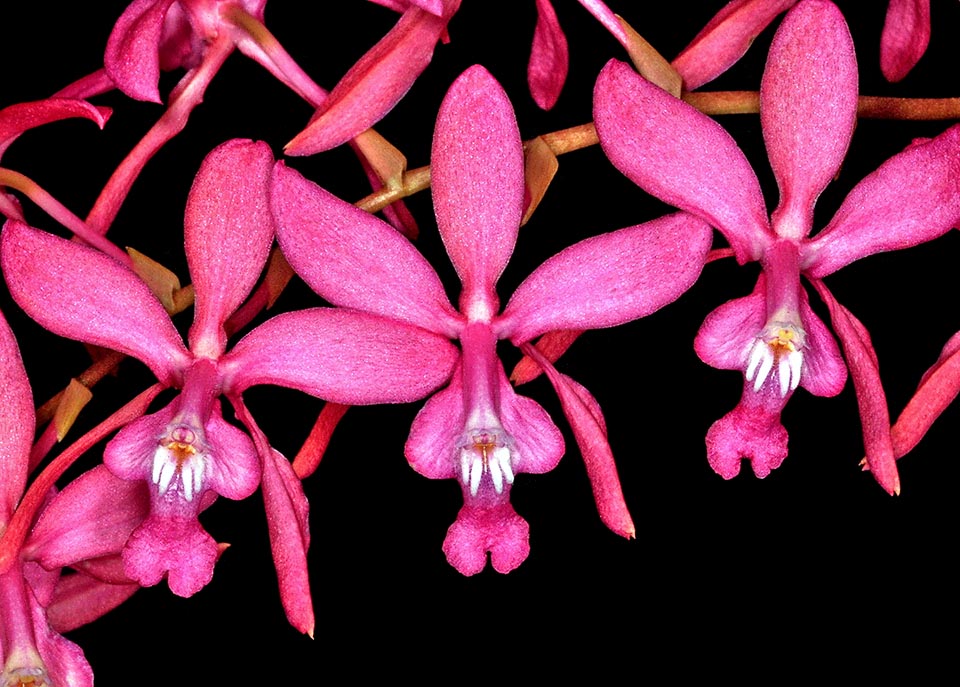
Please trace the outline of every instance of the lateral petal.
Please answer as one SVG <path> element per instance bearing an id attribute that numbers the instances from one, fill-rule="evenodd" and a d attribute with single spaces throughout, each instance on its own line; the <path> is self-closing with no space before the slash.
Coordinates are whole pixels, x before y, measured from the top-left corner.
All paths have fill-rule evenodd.
<path id="1" fill-rule="evenodd" d="M 78 99 L 56 97 L 38 101 L 14 104 L 0 110 L 0 155 L 17 136 L 26 131 L 41 125 L 68 118 L 81 117 L 93 121 L 102 129 L 111 113 L 109 108 L 95 106 Z"/>
<path id="2" fill-rule="evenodd" d="M 926 51 L 930 39 L 931 25 L 929 0 L 889 0 L 881 39 L 880 62 L 881 70 L 889 82 L 901 81 L 913 68 Z"/>
<path id="3" fill-rule="evenodd" d="M 686 213 L 676 213 L 660 219 L 605 234 L 582 241 L 562 251 L 542 264 L 516 290 L 495 325 L 498 334 L 520 344 L 548 331 L 560 329 L 592 329 L 617 325 L 648 315 L 676 299 L 693 285 L 700 273 L 712 241 L 712 229 L 706 222 Z"/>
<path id="4" fill-rule="evenodd" d="M 524 160 L 519 130 L 511 103 L 500 84 L 481 66 L 475 65 L 461 74 L 449 89 L 441 105 L 434 134 L 431 157 L 433 200 L 439 229 L 448 253 L 464 285 L 460 310 L 469 316 L 472 307 L 481 308 L 480 317 L 489 317 L 496 309 L 495 284 L 513 252 L 524 206 Z"/>
<path id="5" fill-rule="evenodd" d="M 107 583 L 85 574 L 78 572 L 61 576 L 57 583 L 51 604 L 47 608 L 47 618 L 52 629 L 57 632 L 68 632 L 101 617 L 118 606 L 132 596 L 140 587 L 137 583 L 119 584 Z"/>
<path id="6" fill-rule="evenodd" d="M 569 52 L 566 38 L 560 26 L 550 0 L 536 0 L 537 12 L 537 19 L 527 73 L 528 84 L 535 102 L 544 110 L 549 110 L 555 105 L 566 79 L 569 67 Z"/>
<path id="7" fill-rule="evenodd" d="M 277 225 L 277 237 L 283 253 L 294 269 L 319 295 L 335 305 L 360 309 L 426 328 L 453 337 L 459 329 L 460 316 L 452 306 L 434 269 L 411 243 L 386 223 L 327 192 L 295 171 L 278 162 L 273 173 L 271 202 Z"/>
<path id="8" fill-rule="evenodd" d="M 740 264 L 758 258 L 772 238 L 763 197 L 755 174 L 733 138 L 715 121 L 646 80 L 625 63 L 611 59 L 600 73 L 594 90 L 594 117 L 601 146 L 613 165 L 643 189 L 667 203 L 697 215 L 720 230 L 730 243 Z"/>
<path id="9" fill-rule="evenodd" d="M 227 338 L 222 325 L 245 299 L 259 278 L 267 259 L 275 230 L 269 204 L 268 189 L 273 163 L 272 151 L 266 143 L 235 139 L 218 146 L 205 157 L 191 187 L 185 211 L 184 236 L 186 255 L 195 292 L 195 314 L 189 337 L 190 347 L 195 354 L 216 359 L 224 352 Z"/>
<path id="10" fill-rule="evenodd" d="M 803 248 L 804 273 L 813 278 L 822 278 L 858 259 L 875 253 L 906 248 L 936 238 L 951 229 L 960 219 L 960 125 L 956 125 L 929 141 L 914 144 L 885 162 L 875 171 L 863 179 L 849 194 L 829 224 Z"/>
<path id="11" fill-rule="evenodd" d="M 259 326 L 240 341 L 220 363 L 225 391 L 238 392 L 257 384 L 273 384 L 297 389 L 326 400 L 349 405 L 410 402 L 421 398 L 447 380 L 459 355 L 459 350 L 445 338 L 422 329 L 365 313 L 336 309 L 317 308 L 278 315 Z"/>
<path id="12" fill-rule="evenodd" d="M 175 0 L 134 0 L 123 13 L 115 25 L 108 39 L 104 61 L 106 72 L 119 89 L 133 99 L 161 103 L 158 87 L 160 71 L 160 46 L 167 12 Z"/>
<path id="13" fill-rule="evenodd" d="M 36 422 L 31 389 L 15 338 L 5 318 L 0 312 L 0 409 L 0 507 L 0 527 L 6 526 L 24 491 L 28 470 L 29 457 Z"/>
<path id="14" fill-rule="evenodd" d="M 857 66 L 852 38 L 840 11 L 831 2 L 802 2 L 789 11 L 775 34 L 765 68 L 760 91 L 760 116 L 766 148 L 780 190 L 781 200 L 772 220 L 774 231 L 781 237 L 798 239 L 807 236 L 812 229 L 814 202 L 836 174 L 847 151 L 856 121 L 858 90 Z"/>
<path id="15" fill-rule="evenodd" d="M 4 275 L 13 298 L 35 321 L 56 334 L 125 353 L 142 360 L 161 381 L 172 385 L 189 362 L 189 355 L 169 316 L 145 283 L 133 272 L 112 258 L 92 248 L 34 229 L 19 221 L 11 220 L 4 225 L 0 249 Z"/>

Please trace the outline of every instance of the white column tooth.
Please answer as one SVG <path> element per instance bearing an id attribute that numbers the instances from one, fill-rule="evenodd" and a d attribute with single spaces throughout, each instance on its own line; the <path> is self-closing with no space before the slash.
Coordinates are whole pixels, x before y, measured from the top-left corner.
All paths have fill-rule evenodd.
<path id="1" fill-rule="evenodd" d="M 176 466 L 174 462 L 166 459 L 163 464 L 160 477 L 158 484 L 159 493 L 162 495 L 166 493 L 173 477 L 176 471 Z"/>
<path id="2" fill-rule="evenodd" d="M 778 372 L 781 396 L 782 397 L 786 396 L 791 387 L 791 367 L 787 359 L 781 359 L 778 365 Z"/>
<path id="3" fill-rule="evenodd" d="M 198 455 L 194 460 L 193 481 L 193 491 L 196 495 L 200 492 L 202 485 L 205 472 L 205 463 L 202 457 Z"/>
<path id="4" fill-rule="evenodd" d="M 773 366 L 773 356 L 766 344 L 762 344 L 762 355 L 760 367 L 754 380 L 754 391 L 758 392 L 767 378 Z"/>
<path id="5" fill-rule="evenodd" d="M 745 376 L 747 381 L 752 381 L 757 370 L 763 358 L 763 349 L 766 348 L 766 344 L 759 340 L 755 340 L 749 351 L 749 361 Z"/>
<path id="6" fill-rule="evenodd" d="M 460 458 L 462 482 L 465 485 L 469 483 L 470 467 L 470 453 L 465 449 L 460 449 Z"/>
<path id="7" fill-rule="evenodd" d="M 795 351 L 788 356 L 788 360 L 791 370 L 791 390 L 795 390 L 799 384 L 801 375 L 803 358 L 803 353 L 799 351 Z"/>
<path id="8" fill-rule="evenodd" d="M 159 483 L 163 465 L 168 461 L 168 453 L 166 448 L 159 445 L 154 455 L 152 470 L 152 482 L 155 484 Z"/>
<path id="9" fill-rule="evenodd" d="M 500 447 L 494 450 L 494 458 L 498 461 L 507 483 L 512 484 L 514 481 L 514 474 L 512 469 L 511 460 L 512 456 L 509 448 L 504 447 Z"/>
<path id="10" fill-rule="evenodd" d="M 503 491 L 503 474 L 501 470 L 500 461 L 495 452 L 488 463 L 491 476 L 496 492 L 500 495 Z"/>
<path id="11" fill-rule="evenodd" d="M 187 502 L 192 501 L 193 495 L 193 475 L 194 471 L 191 460 L 187 460 L 181 467 L 181 481 L 183 489 L 183 495 Z"/>
<path id="12" fill-rule="evenodd" d="M 483 471 L 483 465 L 481 460 L 479 457 L 475 457 L 471 466 L 470 479 L 470 491 L 472 496 L 476 496 L 478 491 L 480 479 Z"/>

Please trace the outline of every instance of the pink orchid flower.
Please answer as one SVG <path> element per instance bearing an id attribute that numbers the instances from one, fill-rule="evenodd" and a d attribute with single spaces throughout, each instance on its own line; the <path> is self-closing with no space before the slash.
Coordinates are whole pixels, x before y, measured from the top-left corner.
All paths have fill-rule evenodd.
<path id="1" fill-rule="evenodd" d="M 91 492 L 85 486 L 101 478 L 88 473 L 48 502 L 22 545 L 18 543 L 8 556 L 12 564 L 0 572 L 0 685 L 66 685 L 85 687 L 93 685 L 93 674 L 80 648 L 59 634 L 97 618 L 129 597 L 139 586 L 125 578 L 114 563 L 126 537 L 144 515 L 144 496 L 114 483 L 108 493 L 100 488 Z M 35 418 L 31 391 L 15 339 L 4 318 L 0 315 L 0 440 L 0 535 L 8 529 L 26 485 Z M 78 571 L 62 576 L 63 566 L 78 566 Z M 80 502 L 71 497 L 78 490 L 86 495 Z"/>
<path id="2" fill-rule="evenodd" d="M 196 517 L 218 495 L 241 500 L 262 485 L 283 602 L 291 622 L 303 632 L 313 632 L 306 568 L 307 502 L 288 462 L 268 444 L 243 403 L 241 392 L 255 384 L 276 384 L 340 403 L 357 404 L 416 401 L 445 381 L 456 359 L 456 349 L 443 337 L 367 314 L 320 308 L 278 315 L 254 329 L 228 352 L 225 322 L 250 293 L 266 263 L 274 232 L 266 190 L 274 158 L 265 143 L 234 140 L 218 147 L 205 158 L 189 195 L 185 217 L 185 248 L 195 291 L 195 311 L 187 348 L 160 302 L 133 272 L 101 253 L 12 221 L 4 229 L 0 256 L 12 296 L 30 316 L 54 333 L 125 353 L 144 361 L 163 386 L 181 390 L 165 408 L 126 425 L 106 447 L 104 462 L 116 476 L 148 485 L 151 505 L 149 516 L 132 534 L 122 552 L 125 574 L 147 587 L 166 576 L 172 592 L 190 596 L 210 581 L 219 548 Z M 251 436 L 224 420 L 218 397 L 226 395 Z"/>
<path id="3" fill-rule="evenodd" d="M 403 13 L 397 24 L 349 70 L 317 111 L 306 128 L 285 147 L 289 155 L 309 155 L 341 145 L 383 118 L 409 90 L 430 62 L 437 42 L 447 40 L 447 26 L 459 9 L 462 0 L 372 0 L 380 4 Z M 535 0 L 538 15 L 528 67 L 528 81 L 533 98 L 546 111 L 554 106 L 566 80 L 569 62 L 567 41 L 550 0 Z M 630 40 L 618 19 L 601 0 L 578 0 L 625 48 Z"/>
<path id="4" fill-rule="evenodd" d="M 672 63 L 682 76 L 686 90 L 696 89 L 721 75 L 741 58 L 755 38 L 780 14 L 796 4 L 797 0 L 732 0 L 714 17 Z M 909 73 L 926 51 L 931 36 L 929 0 L 889 0 L 881 39 L 880 67 L 889 82 L 899 82 Z"/>
<path id="5" fill-rule="evenodd" d="M 724 234 L 739 262 L 759 261 L 763 271 L 752 295 L 726 303 L 707 317 L 695 341 L 696 352 L 706 363 L 721 369 L 740 369 L 744 375 L 743 397 L 735 410 L 714 424 L 707 435 L 708 458 L 713 469 L 727 479 L 739 473 L 741 459 L 750 459 L 755 473 L 763 478 L 787 456 L 787 434 L 780 422 L 780 412 L 798 385 L 819 396 L 837 395 L 845 383 L 846 371 L 834 339 L 809 304 L 799 276 L 805 275 L 826 303 L 852 373 L 860 408 L 868 467 L 887 492 L 898 492 L 899 482 L 889 435 L 889 419 L 873 348 L 865 327 L 834 298 L 821 279 L 856 260 L 876 252 L 905 248 L 937 237 L 953 226 L 960 215 L 960 126 L 894 156 L 856 186 L 825 229 L 812 238 L 814 202 L 843 162 L 856 120 L 857 71 L 852 40 L 842 16 L 833 4 L 819 0 L 804 0 L 790 11 L 773 39 L 761 87 L 761 123 L 768 154 L 780 191 L 780 204 L 769 219 L 756 175 L 732 138 L 714 121 L 641 78 L 626 65 L 613 61 L 602 70 L 595 91 L 595 117 L 601 144 L 614 165 L 645 190 L 668 203 L 703 217 Z"/>
<path id="6" fill-rule="evenodd" d="M 604 328 L 645 316 L 680 296 L 698 277 L 711 241 L 709 225 L 684 213 L 583 241 L 548 260 L 519 287 L 501 313 L 495 286 L 513 251 L 524 206 L 523 150 L 513 109 L 503 89 L 484 68 L 475 65 L 458 78 L 447 93 L 438 116 L 432 151 L 432 188 L 437 221 L 444 244 L 462 282 L 459 310 L 452 306 L 435 271 L 408 241 L 374 217 L 335 197 L 279 162 L 275 168 L 272 198 L 280 245 L 292 266 L 317 293 L 334 304 L 397 319 L 461 342 L 459 361 L 447 387 L 430 398 L 414 422 L 405 450 L 413 469 L 430 478 L 459 480 L 465 501 L 442 546 L 450 563 L 467 576 L 483 570 L 489 552 L 495 570 L 508 573 L 529 554 L 528 523 L 514 511 L 508 496 L 517 474 L 552 470 L 565 450 L 562 436 L 547 413 L 534 401 L 514 393 L 495 350 L 498 339 L 507 339 L 538 359 L 555 387 L 585 459 L 602 519 L 613 531 L 630 538 L 635 530 L 622 496 L 599 405 L 583 387 L 559 372 L 527 342 L 548 330 Z"/>

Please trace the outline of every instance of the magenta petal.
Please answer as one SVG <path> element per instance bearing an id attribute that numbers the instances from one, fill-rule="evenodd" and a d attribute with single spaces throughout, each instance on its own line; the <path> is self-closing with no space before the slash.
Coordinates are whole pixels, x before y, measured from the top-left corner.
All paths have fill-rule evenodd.
<path id="1" fill-rule="evenodd" d="M 336 305 L 360 309 L 420 326 L 453 337 L 459 329 L 459 315 L 450 304 L 436 272 L 409 241 L 382 221 L 331 194 L 279 161 L 274 170 L 271 201 L 277 224 L 278 240 L 285 256 L 297 273 L 322 297 Z"/>
<path id="2" fill-rule="evenodd" d="M 277 572 L 282 603 L 289 621 L 293 627 L 312 637 L 314 628 L 314 618 L 307 565 L 307 551 L 310 540 L 308 522 L 309 506 L 300 483 L 286 459 L 275 450 L 271 450 L 269 455 L 263 459 L 263 482 L 262 487 L 272 551 Z"/>
<path id="3" fill-rule="evenodd" d="M 179 407 L 179 397 L 159 411 L 142 416 L 122 428 L 105 446 L 103 458 L 106 466 L 112 474 L 122 480 L 150 480 L 155 452 L 166 427 L 171 423 Z M 101 482 L 91 482 L 91 488 L 96 489 Z"/>
<path id="4" fill-rule="evenodd" d="M 474 66 L 465 71 L 452 85 L 441 104 L 433 139 L 431 159 L 433 198 L 438 226 L 448 253 L 464 285 L 461 311 L 468 315 L 473 304 L 488 310 L 495 310 L 495 284 L 513 252 L 524 205 L 524 164 L 521 140 L 512 105 L 499 83 L 482 66 Z"/>
<path id="5" fill-rule="evenodd" d="M 185 214 L 185 247 L 191 276 L 195 289 L 195 315 L 189 338 L 191 349 L 196 355 L 215 358 L 222 354 L 227 343 L 223 323 L 241 304 L 255 284 L 266 263 L 274 233 L 274 225 L 269 206 L 268 188 L 273 162 L 272 152 L 265 143 L 234 139 L 219 146 L 206 156 L 194 180 L 187 202 Z"/>
<path id="6" fill-rule="evenodd" d="M 443 550 L 449 563 L 461 573 L 468 576 L 481 572 L 486 565 L 488 551 L 493 568 L 504 575 L 519 566 L 529 556 L 529 525 L 514 509 L 508 500 L 488 507 L 475 506 L 468 502 L 460 510 L 456 520 L 449 528 L 443 543 Z"/>
<path id="7" fill-rule="evenodd" d="M 115 260 L 94 249 L 34 229 L 20 222 L 12 220 L 5 223 L 2 238 L 2 267 L 12 296 L 29 315 L 47 329 L 59 335 L 119 351 L 137 358 L 147 364 L 159 380 L 172 385 L 189 362 L 189 355 L 169 316 L 149 288 L 137 275 Z"/>
<path id="8" fill-rule="evenodd" d="M 17 343 L 4 317 L 0 312 L 0 409 L 0 507 L 0 528 L 6 525 L 22 495 L 27 477 L 29 456 L 34 433 L 35 419 L 32 395 Z"/>
<path id="9" fill-rule="evenodd" d="M 916 64 L 926 51 L 930 39 L 931 25 L 929 0 L 889 0 L 885 21 L 881 38 L 880 64 L 882 72 L 889 82 L 896 82 L 902 80 Z"/>
<path id="10" fill-rule="evenodd" d="M 913 449 L 926 433 L 933 423 L 960 392 L 960 333 L 953 336 L 944 348 L 936 363 L 925 373 L 916 391 L 891 429 L 894 455 L 899 458 Z"/>
<path id="11" fill-rule="evenodd" d="M 31 599 L 31 609 L 37 648 L 52 684 L 57 685 L 68 685 L 72 687 L 93 687 L 94 683 L 92 671 L 80 647 L 60 635 L 51 627 L 45 610 L 35 599 Z"/>
<path id="12" fill-rule="evenodd" d="M 704 321 L 697 334 L 694 344 L 695 351 L 703 362 L 718 369 L 743 370 L 747 367 L 750 350 L 759 332 L 763 329 L 766 319 L 766 303 L 765 276 L 761 273 L 753 292 L 748 296 L 728 301 L 711 312 Z"/>
<path id="13" fill-rule="evenodd" d="M 414 6 L 405 11 L 393 29 L 356 63 L 330 93 L 306 128 L 285 146 L 285 153 L 296 156 L 309 155 L 330 149 L 348 141 L 372 126 L 390 111 L 406 93 L 430 62 L 434 47 L 444 33 L 449 17 L 443 18 Z"/>
<path id="14" fill-rule="evenodd" d="M 773 215 L 773 229 L 782 237 L 803 238 L 812 230 L 814 202 L 836 173 L 846 153 L 856 121 L 858 94 L 857 66 L 852 38 L 840 11 L 830 2 L 801 2 L 789 11 L 777 32 L 770 50 L 760 92 L 760 114 L 765 143 L 781 195 L 780 205 Z"/>
<path id="15" fill-rule="evenodd" d="M 676 299 L 694 283 L 699 275 L 712 241 L 712 229 L 705 222 L 685 213 L 677 213 L 663 218 L 582 241 L 552 257 L 537 269 L 518 287 L 495 326 L 500 336 L 521 344 L 544 332 L 560 329 L 589 329 L 612 326 L 645 316 Z"/>
<path id="16" fill-rule="evenodd" d="M 40 516 L 27 541 L 25 550 L 29 556 L 50 569 L 60 568 L 82 560 L 104 556 L 121 550 L 132 532 L 142 523 L 149 513 L 149 496 L 143 483 L 123 480 L 113 475 L 105 466 L 101 465 L 89 471 L 72 482 L 52 500 Z"/>
<path id="17" fill-rule="evenodd" d="M 613 456 L 607 437 L 606 425 L 599 404 L 585 388 L 568 376 L 560 374 L 545 359 L 537 355 L 536 359 L 542 364 L 561 401 L 564 413 L 570 424 L 584 460 L 601 520 L 614 532 L 628 538 L 635 538 L 636 529 L 626 505 Z M 523 349 L 530 355 L 532 346 L 528 346 Z"/>
<path id="18" fill-rule="evenodd" d="M 752 168 L 731 136 L 715 121 L 646 80 L 623 62 L 611 59 L 598 77 L 594 93 L 594 116 L 600 142 L 606 155 L 617 168 L 644 190 L 670 204 L 699 216 L 720 230 L 731 244 L 740 263 L 757 259 L 771 238 L 763 196 Z"/>
<path id="19" fill-rule="evenodd" d="M 960 125 L 955 125 L 930 141 L 913 145 L 888 160 L 864 179 L 851 191 L 828 226 L 814 238 L 804 250 L 804 273 L 815 278 L 821 278 L 860 258 L 874 253 L 905 248 L 933 239 L 950 230 L 960 219 Z"/>
<path id="20" fill-rule="evenodd" d="M 826 326 L 809 306 L 809 299 L 804 289 L 802 293 L 800 309 L 806 342 L 800 380 L 800 386 L 816 396 L 831 397 L 840 393 L 846 383 L 847 369 L 834 337 Z"/>
<path id="21" fill-rule="evenodd" d="M 0 110 L 0 155 L 15 137 L 29 129 L 48 123 L 74 117 L 83 117 L 95 122 L 102 129 L 112 111 L 108 108 L 94 106 L 82 100 L 58 97 L 32 102 L 15 104 Z"/>
<path id="22" fill-rule="evenodd" d="M 755 39 L 772 21 L 777 15 L 795 4 L 797 0 L 734 0 L 724 6 L 672 63 L 673 67 L 681 74 L 685 90 L 694 90 L 716 78 L 727 70 L 740 59 Z"/>
<path id="23" fill-rule="evenodd" d="M 405 455 L 412 468 L 429 479 L 449 479 L 457 477 L 457 445 L 465 425 L 464 397 L 461 367 L 457 364 L 448 386 L 430 397 L 414 419 L 404 450 Z"/>
<path id="24" fill-rule="evenodd" d="M 158 87 L 160 68 L 160 46 L 166 15 L 175 0 L 135 0 L 126 9 L 117 22 L 108 39 L 104 62 L 107 73 L 119 89 L 132 98 L 161 103 Z"/>
<path id="25" fill-rule="evenodd" d="M 758 391 L 753 391 L 753 383 L 745 379 L 742 398 L 737 407 L 711 426 L 706 437 L 706 444 L 708 461 L 713 470 L 725 479 L 730 479 L 739 474 L 742 460 L 749 460 L 757 477 L 764 478 L 780 465 L 788 454 L 788 435 L 780 420 L 780 413 L 789 396 L 783 398 L 773 384 L 766 384 Z"/>
<path id="26" fill-rule="evenodd" d="M 351 405 L 409 402 L 423 397 L 447 380 L 460 352 L 445 338 L 421 329 L 369 314 L 336 309 L 317 308 L 278 315 L 259 326 L 240 341 L 220 363 L 225 389 L 238 392 L 257 384 L 271 384 L 293 388 L 333 402 Z"/>
<path id="27" fill-rule="evenodd" d="M 542 109 L 549 110 L 555 105 L 567 76 L 569 65 L 569 56 L 566 38 L 560 26 L 550 0 L 536 0 L 538 15 L 527 73 L 528 83 L 534 100 Z"/>
<path id="28" fill-rule="evenodd" d="M 823 283 L 814 279 L 813 284 L 829 309 L 834 329 L 840 339 L 850 370 L 860 412 L 867 466 L 879 484 L 890 494 L 900 494 L 900 484 L 890 432 L 890 422 L 885 395 L 880 379 L 876 356 L 867 329 L 845 307 L 839 304 Z"/>
<path id="29" fill-rule="evenodd" d="M 209 472 L 205 479 L 209 488 L 228 499 L 237 500 L 243 499 L 251 495 L 259 485 L 261 480 L 260 463 L 253 443 L 247 434 L 224 420 L 218 403 L 205 427 L 210 453 L 207 465 Z"/>
<path id="30" fill-rule="evenodd" d="M 124 570 L 128 577 L 143 586 L 156 585 L 166 574 L 170 590 L 178 596 L 190 597 L 210 582 L 218 555 L 218 547 L 215 541 L 202 527 L 196 517 L 169 517 L 151 514 L 130 537 L 123 552 Z"/>
<path id="31" fill-rule="evenodd" d="M 83 573 L 75 573 L 62 576 L 58 581 L 51 604 L 47 608 L 47 618 L 52 629 L 57 632 L 67 632 L 97 619 L 118 606 L 132 596 L 141 587 L 136 583 L 116 584 L 106 583 Z"/>

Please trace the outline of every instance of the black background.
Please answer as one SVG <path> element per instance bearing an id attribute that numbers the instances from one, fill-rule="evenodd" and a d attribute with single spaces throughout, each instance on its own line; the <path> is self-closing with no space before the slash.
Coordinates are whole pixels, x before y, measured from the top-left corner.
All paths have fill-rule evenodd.
<path id="1" fill-rule="evenodd" d="M 724 301 L 750 293 L 759 267 L 726 260 L 708 265 L 698 283 L 676 303 L 644 320 L 582 337 L 557 366 L 590 389 L 603 407 L 638 540 L 626 541 L 606 530 L 596 513 L 582 462 L 551 387 L 542 378 L 523 390 L 550 411 L 567 438 L 568 454 L 551 474 L 517 478 L 513 505 L 530 522 L 532 555 L 516 572 L 463 577 L 446 563 L 439 546 L 462 501 L 457 483 L 428 481 L 407 466 L 401 448 L 419 404 L 353 409 L 343 421 L 319 470 L 304 485 L 311 504 L 311 576 L 317 624 L 313 642 L 288 626 L 280 606 L 259 493 L 242 503 L 220 500 L 202 519 L 216 539 L 231 542 L 210 585 L 188 601 L 171 595 L 165 585 L 143 590 L 118 610 L 69 636 L 83 647 L 101 685 L 174 682 L 251 683 L 330 677 L 344 666 L 357 675 L 389 670 L 427 675 L 450 662 L 459 674 L 497 674 L 514 653 L 532 668 L 578 660 L 596 643 L 644 672 L 676 655 L 741 657 L 837 648 L 876 661 L 902 636 L 927 637 L 922 615 L 951 613 L 957 606 L 954 562 L 958 461 L 954 430 L 960 406 L 951 406 L 912 455 L 900 461 L 902 496 L 891 498 L 859 467 L 862 443 L 852 383 L 831 400 L 798 391 L 782 416 L 790 437 L 790 457 L 768 479 L 756 480 L 746 464 L 740 477 L 725 482 L 707 466 L 703 438 L 710 424 L 736 405 L 742 376 L 708 367 L 693 352 L 692 341 L 705 315 Z M 427 164 L 435 114 L 446 88 L 466 67 L 481 62 L 501 82 L 513 100 L 524 139 L 589 121 L 593 81 L 609 57 L 625 58 L 620 46 L 574 0 L 555 0 L 570 45 L 571 74 L 556 109 L 545 113 L 535 107 L 524 81 L 535 16 L 534 2 L 465 2 L 431 64 L 399 106 L 376 127 L 418 167 Z M 306 124 L 312 110 L 239 51 L 228 60 L 183 132 L 148 164 L 108 236 L 156 258 L 189 281 L 182 249 L 182 213 L 190 182 L 205 153 L 233 136 L 266 140 L 276 152 Z M 863 259 L 826 280 L 832 292 L 872 331 L 892 414 L 899 412 L 948 337 L 960 327 L 955 279 L 960 240 L 955 231 L 929 245 Z M 4 8 L 0 105 L 41 98 L 100 66 L 107 37 L 125 2 L 18 4 Z M 564 156 L 554 185 L 520 239 L 499 288 L 502 300 L 538 263 L 576 240 L 660 216 L 669 210 L 623 178 L 595 148 Z M 163 110 L 113 93 L 93 101 L 116 108 L 104 131 L 79 119 L 46 126 L 24 135 L 4 156 L 3 165 L 27 174 L 82 217 L 118 162 Z M 338 16 L 275 0 L 266 7 L 265 23 L 312 77 L 327 89 L 395 22 L 396 14 L 367 2 L 336 3 Z M 852 25 L 864 95 L 958 96 L 953 42 L 960 20 L 958 3 L 934 0 L 932 45 L 913 73 L 898 86 L 883 81 L 878 58 L 884 3 L 838 3 Z M 918 136 L 936 135 L 948 124 L 861 121 L 842 172 L 818 202 L 817 226 L 823 226 L 855 183 Z M 82 346 L 49 335 L 25 318 L 5 293 L 0 304 L 19 338 L 38 404 L 89 364 Z M 668 58 L 674 57 L 724 3 L 714 2 L 640 3 L 608 2 Z M 300 393 L 256 388 L 248 393 L 249 404 L 276 448 L 293 456 L 322 404 Z M 344 199 L 357 200 L 369 191 L 353 155 L 345 148 L 288 163 Z M 128 360 L 117 378 L 104 380 L 79 425 L 90 427 L 152 381 L 143 365 Z M 720 117 L 754 164 L 771 208 L 777 201 L 756 114 Z M 408 200 L 423 232 L 418 245 L 432 260 L 455 300 L 458 284 L 436 234 L 428 192 Z M 704 90 L 757 89 L 773 28 L 766 30 L 734 69 Z M 319 303 L 303 284 L 295 284 L 276 307 L 288 309 Z M 54 232 L 62 230 L 26 201 L 28 219 Z M 581 649 L 559 658 L 548 650 L 569 642 Z M 508 371 L 519 355 L 505 343 L 500 350 Z M 162 77 L 161 94 L 175 85 L 179 73 Z M 190 313 L 175 320 L 185 333 Z M 99 462 L 95 451 L 80 467 Z"/>

